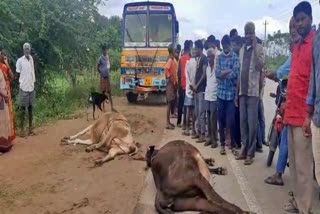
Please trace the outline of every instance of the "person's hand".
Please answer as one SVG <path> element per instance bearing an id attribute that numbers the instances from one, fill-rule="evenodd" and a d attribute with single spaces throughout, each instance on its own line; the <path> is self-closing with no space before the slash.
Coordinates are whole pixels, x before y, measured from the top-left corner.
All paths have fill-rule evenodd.
<path id="1" fill-rule="evenodd" d="M 274 76 L 273 72 L 267 72 L 266 74 L 265 72 L 265 77 L 269 79 L 274 80 Z"/>
<path id="2" fill-rule="evenodd" d="M 190 89 L 195 93 L 196 89 L 195 90 L 195 85 L 190 85 Z"/>
<path id="3" fill-rule="evenodd" d="M 3 97 L 6 104 L 7 102 L 8 104 L 9 100 L 8 96 L 4 96 L 5 97 Z"/>
<path id="4" fill-rule="evenodd" d="M 9 66 L 8 59 L 6 55 L 4 58 L 4 62 L 6 66 Z"/>
<path id="5" fill-rule="evenodd" d="M 252 39 L 252 43 L 253 49 L 255 49 L 257 45 L 257 39 L 255 34 L 253 34 Z"/>
<path id="6" fill-rule="evenodd" d="M 234 99 L 234 104 L 238 109 L 239 105 L 239 98 L 237 94 Z"/>
<path id="7" fill-rule="evenodd" d="M 231 72 L 232 74 L 232 70 L 230 69 L 228 70 L 222 71 L 221 74 L 222 78 L 223 78 L 227 77 Z"/>
<path id="8" fill-rule="evenodd" d="M 302 127 L 304 136 L 307 137 L 307 138 L 312 136 L 311 127 L 311 118 L 308 116 L 307 116 Z"/>

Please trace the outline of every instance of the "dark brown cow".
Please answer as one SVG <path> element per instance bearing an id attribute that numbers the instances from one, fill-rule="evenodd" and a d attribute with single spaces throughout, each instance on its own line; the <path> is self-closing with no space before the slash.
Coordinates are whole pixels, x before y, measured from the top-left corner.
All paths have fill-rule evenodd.
<path id="1" fill-rule="evenodd" d="M 184 141 L 178 140 L 176 141 L 171 141 L 158 150 L 154 150 L 154 146 L 149 147 L 146 156 L 147 166 L 151 168 L 157 192 L 155 200 L 155 207 L 159 214 L 171 214 L 175 212 L 190 211 L 199 211 L 204 213 L 225 214 L 241 214 L 250 213 L 243 210 L 237 206 L 228 202 L 218 195 L 210 184 L 209 181 L 211 173 L 223 174 L 222 168 L 212 168 L 207 165 L 212 165 L 213 159 L 204 159 L 197 148 Z"/>

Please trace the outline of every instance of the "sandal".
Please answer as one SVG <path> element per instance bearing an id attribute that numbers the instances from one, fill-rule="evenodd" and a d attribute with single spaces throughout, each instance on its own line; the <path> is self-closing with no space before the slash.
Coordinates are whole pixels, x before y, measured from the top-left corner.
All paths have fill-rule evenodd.
<path id="1" fill-rule="evenodd" d="M 199 139 L 195 142 L 198 143 L 202 143 L 206 142 L 205 138 L 203 137 L 199 137 Z"/>
<path id="2" fill-rule="evenodd" d="M 167 124 L 166 129 L 170 130 L 174 130 L 176 128 L 170 125 L 168 125 Z"/>
<path id="3" fill-rule="evenodd" d="M 250 165 L 254 162 L 253 158 L 248 158 L 244 161 L 244 165 Z"/>
<path id="4" fill-rule="evenodd" d="M 232 150 L 232 154 L 237 157 L 239 154 L 239 153 L 234 147 Z"/>
<path id="5" fill-rule="evenodd" d="M 221 148 L 220 153 L 222 155 L 226 155 L 226 153 L 225 148 Z"/>
<path id="6" fill-rule="evenodd" d="M 210 140 L 206 140 L 205 144 L 203 145 L 206 147 L 212 145 L 212 142 Z"/>
<path id="7" fill-rule="evenodd" d="M 264 182 L 271 185 L 279 186 L 283 186 L 284 184 L 281 178 L 279 179 L 277 179 L 277 175 L 272 175 L 274 176 L 271 176 L 266 179 L 265 180 Z"/>
<path id="8" fill-rule="evenodd" d="M 199 135 L 196 135 L 192 136 L 192 139 L 199 139 L 201 137 Z"/>
<path id="9" fill-rule="evenodd" d="M 185 131 L 181 133 L 183 134 L 182 135 L 186 136 L 190 136 L 190 133 L 186 131 Z"/>
<path id="10" fill-rule="evenodd" d="M 246 160 L 246 157 L 241 155 L 237 155 L 235 159 L 236 160 Z"/>
<path id="11" fill-rule="evenodd" d="M 297 204 L 295 200 L 292 192 L 290 192 L 289 195 L 291 198 L 290 197 L 289 202 L 286 206 L 285 204 L 284 210 L 287 212 L 292 213 L 299 213 L 299 210 Z"/>
<path id="12" fill-rule="evenodd" d="M 216 142 L 211 144 L 211 148 L 217 148 L 218 146 L 218 144 Z"/>
<path id="13" fill-rule="evenodd" d="M 170 123 L 170 126 L 175 127 L 176 127 L 174 124 Z"/>

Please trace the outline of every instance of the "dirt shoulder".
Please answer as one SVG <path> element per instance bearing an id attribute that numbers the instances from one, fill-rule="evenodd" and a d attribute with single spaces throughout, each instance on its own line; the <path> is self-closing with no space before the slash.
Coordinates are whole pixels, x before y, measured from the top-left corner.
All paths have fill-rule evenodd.
<path id="1" fill-rule="evenodd" d="M 54 122 L 56 123 L 37 129 L 38 135 L 27 139 L 17 139 L 15 145 L 10 153 L 0 156 L 0 207 L 1 213 L 48 214 L 90 213 L 105 214 L 109 213 L 116 214 L 132 213 L 144 183 L 146 173 L 144 170 L 145 162 L 131 160 L 126 156 L 120 157 L 97 168 L 91 168 L 94 159 L 105 154 L 99 152 L 85 153 L 83 146 L 61 146 L 59 141 L 62 137 L 74 134 L 91 123 L 92 119 L 87 123 L 85 112 L 80 118 Z M 165 108 L 162 106 L 128 105 L 124 98 L 115 99 L 116 108 L 127 116 L 131 124 L 135 139 L 145 147 L 150 144 L 158 144 L 161 140 L 164 128 Z"/>

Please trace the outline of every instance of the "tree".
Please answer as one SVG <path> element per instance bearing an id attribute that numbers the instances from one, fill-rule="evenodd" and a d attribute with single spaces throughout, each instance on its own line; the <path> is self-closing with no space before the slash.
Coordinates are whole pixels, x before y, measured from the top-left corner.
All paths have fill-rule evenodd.
<path id="1" fill-rule="evenodd" d="M 95 65 L 97 56 L 100 54 L 100 48 L 101 44 L 106 42 L 109 46 L 112 57 L 111 66 L 114 70 L 119 69 L 120 65 L 121 33 L 121 18 L 117 17 L 106 18 L 98 13 L 98 6 L 105 3 L 106 0 L 34 0 L 30 1 L 26 0 L 1 0 L 0 5 L 0 46 L 4 47 L 8 53 L 13 67 L 17 58 L 22 55 L 22 46 L 26 41 L 31 43 L 37 69 L 37 79 L 36 86 L 39 93 L 46 91 L 46 82 L 54 75 L 65 75 L 70 81 L 72 85 L 76 85 L 76 77 L 79 72 L 89 70 Z"/>

